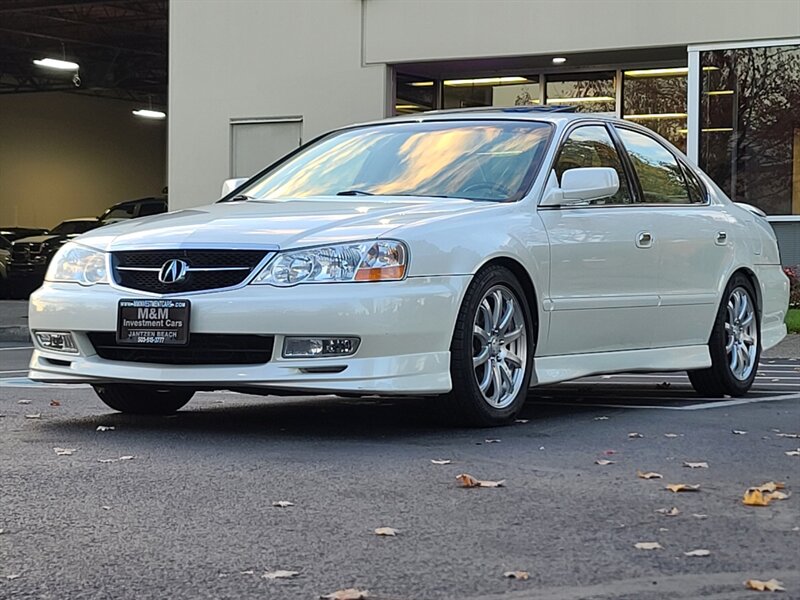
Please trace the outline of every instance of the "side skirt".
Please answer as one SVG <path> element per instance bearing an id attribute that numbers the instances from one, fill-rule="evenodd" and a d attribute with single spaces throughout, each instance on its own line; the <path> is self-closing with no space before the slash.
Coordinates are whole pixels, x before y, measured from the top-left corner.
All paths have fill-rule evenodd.
<path id="1" fill-rule="evenodd" d="M 711 359 L 707 345 L 696 345 L 679 347 L 564 355 L 539 357 L 534 358 L 534 372 L 532 377 L 531 386 L 555 383 L 592 375 L 629 372 L 668 371 L 677 371 L 707 368 L 711 366 Z"/>

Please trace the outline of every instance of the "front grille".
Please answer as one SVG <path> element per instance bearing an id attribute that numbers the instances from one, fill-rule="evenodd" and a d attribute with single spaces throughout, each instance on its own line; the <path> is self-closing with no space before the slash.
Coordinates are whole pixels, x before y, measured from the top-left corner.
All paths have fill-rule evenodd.
<path id="1" fill-rule="evenodd" d="M 274 342 L 274 336 L 227 334 L 191 334 L 187 346 L 170 346 L 162 347 L 117 345 L 115 332 L 88 332 L 88 337 L 98 355 L 103 359 L 128 362 L 179 365 L 235 365 L 264 364 L 270 361 Z"/>
<path id="2" fill-rule="evenodd" d="M 118 285 L 131 289 L 164 294 L 217 289 L 235 286 L 243 282 L 263 259 L 267 254 L 266 250 L 143 250 L 141 251 L 120 251 L 112 253 L 114 279 Z M 185 261 L 190 269 L 182 282 L 164 284 L 158 280 L 158 270 L 170 259 L 179 259 Z M 229 268 L 233 270 L 195 271 L 190 270 L 203 268 L 222 269 Z"/>

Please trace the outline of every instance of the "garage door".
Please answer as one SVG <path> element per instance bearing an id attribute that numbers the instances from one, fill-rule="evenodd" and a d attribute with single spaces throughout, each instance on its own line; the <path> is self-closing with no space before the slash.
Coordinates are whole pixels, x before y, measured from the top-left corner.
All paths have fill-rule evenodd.
<path id="1" fill-rule="evenodd" d="M 231 146 L 231 177 L 249 177 L 300 145 L 301 141 L 302 118 L 298 117 L 275 119 L 251 119 L 232 122 Z"/>

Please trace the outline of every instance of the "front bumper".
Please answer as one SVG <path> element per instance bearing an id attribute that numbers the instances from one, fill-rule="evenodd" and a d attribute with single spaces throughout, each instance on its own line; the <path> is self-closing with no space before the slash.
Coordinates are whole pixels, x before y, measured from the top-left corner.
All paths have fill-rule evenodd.
<path id="1" fill-rule="evenodd" d="M 31 380 L 64 383 L 132 382 L 226 388 L 259 387 L 308 392 L 406 394 L 436 394 L 450 391 L 449 349 L 457 312 L 471 277 L 467 276 L 411 278 L 398 282 L 299 285 L 291 288 L 248 286 L 234 290 L 190 295 L 192 303 L 190 329 L 192 333 L 253 334 L 274 335 L 275 341 L 271 361 L 257 365 L 168 365 L 107 360 L 98 356 L 85 333 L 89 331 L 115 331 L 119 298 L 153 298 L 100 284 L 87 289 L 76 284 L 47 283 L 30 297 L 29 321 L 31 330 L 68 331 L 74 335 L 80 354 L 72 355 L 35 348 L 30 365 Z M 286 335 L 309 336 L 360 336 L 361 344 L 353 356 L 307 359 L 283 359 L 281 353 Z M 344 366 L 340 373 L 310 372 L 306 369 Z"/>

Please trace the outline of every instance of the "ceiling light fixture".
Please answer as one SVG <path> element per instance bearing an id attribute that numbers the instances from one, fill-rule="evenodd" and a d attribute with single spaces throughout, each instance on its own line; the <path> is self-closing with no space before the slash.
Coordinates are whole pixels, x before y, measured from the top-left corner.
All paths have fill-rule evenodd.
<path id="1" fill-rule="evenodd" d="M 517 83 L 526 83 L 530 81 L 523 77 L 491 77 L 493 78 L 460 79 L 446 80 L 443 82 L 445 86 L 459 86 L 482 85 L 499 85 Z"/>
<path id="2" fill-rule="evenodd" d="M 415 82 L 411 82 L 410 85 L 416 87 L 429 87 L 434 85 L 434 81 L 417 81 Z"/>
<path id="3" fill-rule="evenodd" d="M 76 71 L 79 69 L 79 65 L 75 62 L 51 58 L 45 58 L 41 59 L 32 60 L 34 64 L 41 67 L 59 70 L 70 71 Z"/>
<path id="4" fill-rule="evenodd" d="M 586 97 L 564 98 L 547 98 L 547 104 L 572 103 L 604 102 L 615 101 L 615 98 L 608 96 L 596 96 L 592 97 Z"/>
<path id="5" fill-rule="evenodd" d="M 567 60 L 567 58 L 563 57 L 555 57 L 553 58 L 552 59 L 552 63 L 557 65 L 562 64 L 564 64 Z"/>
<path id="6" fill-rule="evenodd" d="M 729 95 L 734 94 L 734 90 L 716 90 L 714 91 L 709 91 L 705 93 L 708 95 Z"/>
<path id="7" fill-rule="evenodd" d="M 687 113 L 656 113 L 654 114 L 640 114 L 624 115 L 623 118 L 629 120 L 651 120 L 674 119 L 683 119 L 687 118 Z"/>
<path id="8" fill-rule="evenodd" d="M 154 119 L 165 119 L 167 114 L 162 111 L 155 110 L 149 109 L 140 109 L 132 111 L 134 115 L 145 118 Z"/>

